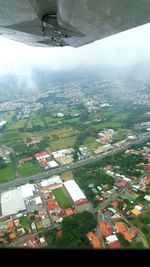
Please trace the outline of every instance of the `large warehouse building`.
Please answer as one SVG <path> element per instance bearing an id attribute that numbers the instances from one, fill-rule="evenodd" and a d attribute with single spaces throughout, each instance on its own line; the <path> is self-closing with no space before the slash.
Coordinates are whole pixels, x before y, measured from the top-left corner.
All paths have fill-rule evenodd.
<path id="1" fill-rule="evenodd" d="M 78 205 L 88 202 L 87 198 L 86 197 L 79 187 L 75 181 L 76 180 L 71 180 L 64 182 L 64 185 L 73 201 L 76 205 Z"/>
<path id="2" fill-rule="evenodd" d="M 5 216 L 18 213 L 20 211 L 24 211 L 26 209 L 23 198 L 22 192 L 20 188 L 18 188 L 2 193 L 1 198 L 1 202 L 2 216 Z"/>

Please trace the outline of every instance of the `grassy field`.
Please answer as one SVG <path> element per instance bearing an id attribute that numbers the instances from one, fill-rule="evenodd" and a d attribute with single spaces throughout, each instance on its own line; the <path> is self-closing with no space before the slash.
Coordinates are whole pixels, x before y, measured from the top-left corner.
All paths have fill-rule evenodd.
<path id="1" fill-rule="evenodd" d="M 23 228 L 24 227 L 26 234 L 30 233 L 31 227 L 30 229 L 30 224 L 27 216 L 24 216 L 20 218 L 20 224 Z"/>
<path id="2" fill-rule="evenodd" d="M 11 180 L 13 179 L 15 174 L 14 172 L 14 168 L 12 163 L 8 163 L 6 168 L 0 169 L 0 183 L 6 182 Z"/>
<path id="3" fill-rule="evenodd" d="M 74 137 L 63 138 L 57 139 L 59 140 L 51 141 L 49 144 L 53 151 L 58 150 L 56 149 L 61 149 L 71 147 L 73 146 L 76 140 L 76 136 L 72 136 Z"/>
<path id="4" fill-rule="evenodd" d="M 110 128 L 116 130 L 120 128 L 121 128 L 121 123 L 110 121 L 106 122 L 105 122 L 92 126 L 92 128 L 93 128 L 101 130 L 105 128 Z"/>
<path id="5" fill-rule="evenodd" d="M 2 134 L 0 134 L 0 143 L 4 144 L 5 142 L 5 144 L 11 142 L 12 144 L 12 142 L 17 140 L 20 139 L 20 136 L 18 131 L 17 130 L 13 130 L 9 131 L 10 130 L 6 131 Z"/>
<path id="6" fill-rule="evenodd" d="M 73 175 L 72 171 L 70 171 L 63 173 L 61 176 L 61 177 L 63 180 L 64 181 L 72 180 L 73 179 Z"/>
<path id="7" fill-rule="evenodd" d="M 23 151 L 28 151 L 28 149 L 24 143 L 23 142 L 19 142 L 19 143 L 13 145 L 12 147 L 16 153 L 25 152 Z"/>
<path id="8" fill-rule="evenodd" d="M 113 117 L 112 121 L 115 122 L 121 122 L 127 119 L 128 115 L 128 113 L 121 113 L 117 114 L 117 115 Z"/>
<path id="9" fill-rule="evenodd" d="M 14 122 L 7 128 L 10 130 L 22 128 L 24 128 L 27 121 L 28 120 L 20 120 L 16 122 Z"/>
<path id="10" fill-rule="evenodd" d="M 12 112 L 9 112 L 4 115 L 4 117 L 7 121 L 9 125 L 10 124 L 12 123 L 12 118 L 14 114 L 13 110 Z"/>
<path id="11" fill-rule="evenodd" d="M 42 119 L 34 119 L 36 120 L 31 120 L 32 124 L 32 125 L 37 126 L 39 126 L 44 127 L 45 125 Z"/>
<path id="12" fill-rule="evenodd" d="M 27 162 L 29 163 L 24 163 L 24 164 L 19 166 L 19 169 L 18 167 L 21 176 L 28 176 L 36 174 L 39 172 L 41 172 L 43 170 L 38 163 L 34 163 L 30 162 L 31 163 Z"/>
<path id="13" fill-rule="evenodd" d="M 112 142 L 118 142 L 124 139 L 127 135 L 127 131 L 126 131 L 122 129 L 118 129 L 118 133 L 115 135 L 114 136 L 112 140 L 114 141 Z"/>
<path id="14" fill-rule="evenodd" d="M 98 142 L 97 143 L 94 137 L 87 137 L 84 141 L 83 145 L 87 147 L 88 147 L 88 148 L 93 150 L 98 148 L 100 145 Z"/>
<path id="15" fill-rule="evenodd" d="M 65 188 L 58 188 L 54 190 L 53 191 L 53 192 L 58 203 L 62 209 L 64 209 L 72 206 L 73 204 L 73 202 L 67 192 Z"/>
<path id="16" fill-rule="evenodd" d="M 31 121 L 29 120 L 27 123 L 26 128 L 32 128 L 33 126 Z"/>

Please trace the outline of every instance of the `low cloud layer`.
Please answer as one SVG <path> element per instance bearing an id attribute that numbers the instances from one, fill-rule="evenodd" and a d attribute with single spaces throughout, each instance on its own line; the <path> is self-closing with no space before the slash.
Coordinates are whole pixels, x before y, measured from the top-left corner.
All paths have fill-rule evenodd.
<path id="1" fill-rule="evenodd" d="M 63 70 L 67 70 L 85 67 L 98 67 L 103 65 L 111 67 L 123 67 L 130 66 L 135 64 L 144 63 L 150 63 L 150 24 L 146 24 L 146 25 L 106 38 L 85 46 L 78 48 L 67 47 L 61 48 L 44 48 L 30 47 L 20 43 L 16 42 L 0 37 L 0 75 L 9 74 L 9 73 L 13 74 L 25 73 L 25 72 L 29 75 L 30 71 L 36 68 L 53 70 L 56 71 Z"/>

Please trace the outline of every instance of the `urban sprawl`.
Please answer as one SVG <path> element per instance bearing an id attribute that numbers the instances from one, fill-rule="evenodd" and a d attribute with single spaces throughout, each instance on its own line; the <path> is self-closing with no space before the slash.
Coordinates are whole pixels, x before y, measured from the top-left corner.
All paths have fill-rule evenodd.
<path id="1" fill-rule="evenodd" d="M 150 216 L 150 102 L 150 94 L 145 83 L 134 80 L 128 82 L 91 79 L 85 78 L 81 81 L 67 82 L 63 84 L 50 84 L 48 90 L 22 99 L 19 95 L 0 102 L 0 243 L 1 247 L 38 248 L 91 248 L 95 249 L 144 248 L 150 248 L 149 220 Z"/>

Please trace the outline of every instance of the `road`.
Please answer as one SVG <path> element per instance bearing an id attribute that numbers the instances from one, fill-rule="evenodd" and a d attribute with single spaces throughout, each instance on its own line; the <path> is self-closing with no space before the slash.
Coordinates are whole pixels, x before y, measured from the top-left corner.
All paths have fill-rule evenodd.
<path id="1" fill-rule="evenodd" d="M 60 166 L 54 169 L 49 170 L 44 172 L 38 173 L 38 174 L 26 177 L 21 177 L 21 176 L 13 180 L 6 183 L 1 184 L 0 187 L 0 193 L 11 188 L 16 187 L 29 182 L 37 182 L 54 175 L 60 174 L 69 170 L 72 170 L 79 167 L 87 165 L 91 163 L 96 162 L 103 158 L 122 152 L 133 145 L 138 145 L 150 139 L 150 133 L 146 133 L 148 134 L 144 134 L 144 136 L 138 138 L 138 140 L 133 141 L 129 143 L 124 144 L 123 146 L 118 148 L 114 148 L 113 150 L 106 153 L 100 154 L 97 155 L 92 157 L 77 161 L 78 162 L 71 163 L 64 166 Z"/>

